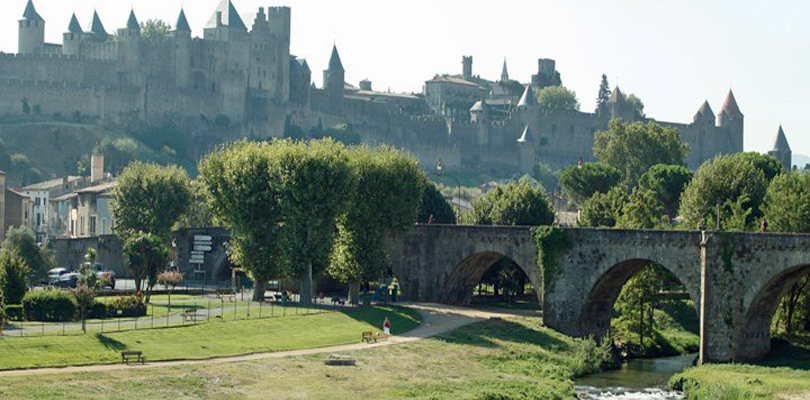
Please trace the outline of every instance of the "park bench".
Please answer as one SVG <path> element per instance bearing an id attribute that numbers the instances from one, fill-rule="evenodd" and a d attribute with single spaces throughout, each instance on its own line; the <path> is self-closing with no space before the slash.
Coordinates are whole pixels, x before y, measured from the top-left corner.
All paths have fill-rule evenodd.
<path id="1" fill-rule="evenodd" d="M 234 290 L 229 288 L 230 289 L 217 289 L 217 298 L 223 298 L 227 297 L 231 301 L 235 301 L 235 292 Z"/>
<path id="2" fill-rule="evenodd" d="M 143 364 L 145 363 L 145 358 L 141 351 L 127 351 L 121 352 L 122 362 L 124 362 L 128 365 L 132 361 L 139 362 Z"/>
<path id="3" fill-rule="evenodd" d="M 378 332 L 377 332 L 374 337 L 375 342 L 379 340 L 388 340 L 388 339 L 391 335 L 386 333 Z"/>
<path id="4" fill-rule="evenodd" d="M 202 318 L 205 316 L 204 315 L 197 313 L 197 309 L 185 309 L 182 314 L 184 322 L 186 322 L 190 320 L 194 322 L 198 322 L 198 318 Z"/>

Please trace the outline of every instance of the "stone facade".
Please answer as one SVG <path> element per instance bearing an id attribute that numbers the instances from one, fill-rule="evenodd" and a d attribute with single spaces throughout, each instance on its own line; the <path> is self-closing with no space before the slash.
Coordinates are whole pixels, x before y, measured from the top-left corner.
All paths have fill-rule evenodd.
<path id="1" fill-rule="evenodd" d="M 405 300 L 457 303 L 468 303 L 474 287 L 486 271 L 502 256 L 510 257 L 522 268 L 536 288 L 544 288 L 537 295 L 543 302 L 544 322 L 551 328 L 570 335 L 601 337 L 607 333 L 614 304 L 624 284 L 648 262 L 659 263 L 675 275 L 685 287 L 702 319 L 702 359 L 707 362 L 743 361 L 760 358 L 770 351 L 770 326 L 780 299 L 800 277 L 810 272 L 810 235 L 751 233 L 709 233 L 705 243 L 700 231 L 661 231 L 561 228 L 570 239 L 572 247 L 558 254 L 550 282 L 543 282 L 534 240 L 528 227 L 492 227 L 437 225 L 419 225 L 395 236 L 390 241 L 390 267 L 400 281 Z"/>
<path id="2" fill-rule="evenodd" d="M 229 0 L 223 0 L 205 28 L 203 38 L 194 38 L 182 10 L 173 31 L 165 38 L 143 38 L 134 11 L 112 41 L 98 14 L 94 14 L 90 28 L 83 30 L 74 14 L 60 44 L 44 43 L 46 24 L 30 0 L 19 26 L 19 54 L 0 54 L 0 114 L 20 114 L 22 98 L 46 114 L 87 115 L 115 123 L 160 125 L 226 118 L 244 134 L 259 136 L 281 136 L 287 122 L 307 130 L 346 122 L 368 144 L 384 143 L 408 150 L 428 169 L 440 158 L 448 169 L 480 169 L 503 176 L 530 172 L 539 161 L 559 168 L 581 160 L 592 160 L 594 132 L 605 129 L 610 119 L 616 117 L 631 121 L 647 121 L 630 111 L 617 87 L 609 114 L 543 110 L 535 104 L 516 105 L 521 93 L 514 93 L 516 81 L 492 82 L 473 74 L 472 57 L 464 56 L 461 75 L 438 75 L 425 83 L 424 93 L 409 94 L 372 91 L 371 82 L 363 81 L 359 88 L 345 82 L 345 69 L 335 46 L 321 88 L 314 87 L 309 63 L 290 54 L 291 9 L 286 7 L 259 8 L 250 29 Z M 661 123 L 678 128 L 692 149 L 686 164 L 693 169 L 715 155 L 743 151 L 743 117 L 731 92 L 717 118 L 704 106 L 691 123 Z M 554 60 L 541 59 L 530 83 L 540 87 L 562 83 Z M 534 141 L 516 142 L 528 125 L 534 134 Z M 472 115 L 470 108 L 479 100 L 483 106 Z"/>

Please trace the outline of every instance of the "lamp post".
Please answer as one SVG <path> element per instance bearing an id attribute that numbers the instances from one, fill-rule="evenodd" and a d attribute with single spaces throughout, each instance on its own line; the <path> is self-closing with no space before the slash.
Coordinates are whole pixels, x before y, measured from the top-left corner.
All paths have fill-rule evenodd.
<path id="1" fill-rule="evenodd" d="M 460 192 L 460 182 L 455 176 L 442 172 L 443 167 L 441 158 L 439 158 L 435 166 L 435 172 L 429 174 L 429 176 L 446 177 L 451 178 L 456 183 L 457 187 L 457 196 L 458 202 L 456 205 L 456 211 L 457 223 L 460 216 L 460 203 L 461 199 Z"/>

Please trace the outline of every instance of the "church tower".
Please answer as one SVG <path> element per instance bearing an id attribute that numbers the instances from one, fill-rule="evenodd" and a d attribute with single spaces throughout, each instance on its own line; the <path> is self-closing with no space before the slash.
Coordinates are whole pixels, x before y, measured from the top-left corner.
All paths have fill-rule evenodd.
<path id="1" fill-rule="evenodd" d="M 767 154 L 779 160 L 785 172 L 792 170 L 792 152 L 785 135 L 782 126 L 780 125 L 771 150 Z"/>
<path id="2" fill-rule="evenodd" d="M 38 13 L 35 8 L 32 0 L 28 0 L 27 4 L 22 17 L 19 21 L 18 40 L 18 54 L 41 54 L 44 50 L 44 41 L 45 21 Z"/>
<path id="3" fill-rule="evenodd" d="M 507 68 L 507 64 L 506 59 L 504 59 L 502 71 L 501 76 L 501 82 L 505 82 L 509 81 L 509 76 Z"/>
<path id="4" fill-rule="evenodd" d="M 324 89 L 329 99 L 332 110 L 339 111 L 343 109 L 343 103 L 345 79 L 345 73 L 336 45 L 333 48 L 329 63 L 328 69 L 323 72 L 323 83 Z"/>

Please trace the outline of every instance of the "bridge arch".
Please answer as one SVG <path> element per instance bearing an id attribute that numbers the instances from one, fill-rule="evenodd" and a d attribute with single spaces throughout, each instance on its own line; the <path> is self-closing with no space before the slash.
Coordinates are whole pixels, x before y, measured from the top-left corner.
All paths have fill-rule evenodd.
<path id="1" fill-rule="evenodd" d="M 659 265 L 675 276 L 679 283 L 684 286 L 699 314 L 699 297 L 687 284 L 689 277 L 681 274 L 679 268 L 672 268 L 663 263 L 646 258 L 631 258 L 617 263 L 611 266 L 597 278 L 584 300 L 577 324 L 579 334 L 583 336 L 592 336 L 599 339 L 609 332 L 615 304 L 623 288 L 631 278 L 637 274 L 646 266 L 652 264 Z"/>
<path id="2" fill-rule="evenodd" d="M 733 359 L 740 361 L 750 361 L 760 359 L 767 355 L 770 351 L 771 337 L 771 326 L 781 300 L 800 278 L 810 273 L 810 264 L 799 264 L 785 269 L 768 280 L 758 287 L 743 316 L 743 320 L 738 324 L 737 339 L 732 342 L 732 349 Z"/>
<path id="3" fill-rule="evenodd" d="M 523 260 L 514 259 L 521 256 L 516 254 L 507 255 L 497 251 L 486 250 L 474 253 L 465 258 L 454 267 L 446 279 L 441 293 L 440 302 L 452 304 L 468 304 L 472 298 L 473 290 L 492 266 L 503 258 L 508 258 L 515 262 L 531 282 L 539 301 L 541 298 L 540 293 L 542 281 L 538 269 L 526 264 L 533 262 L 537 259 Z"/>

